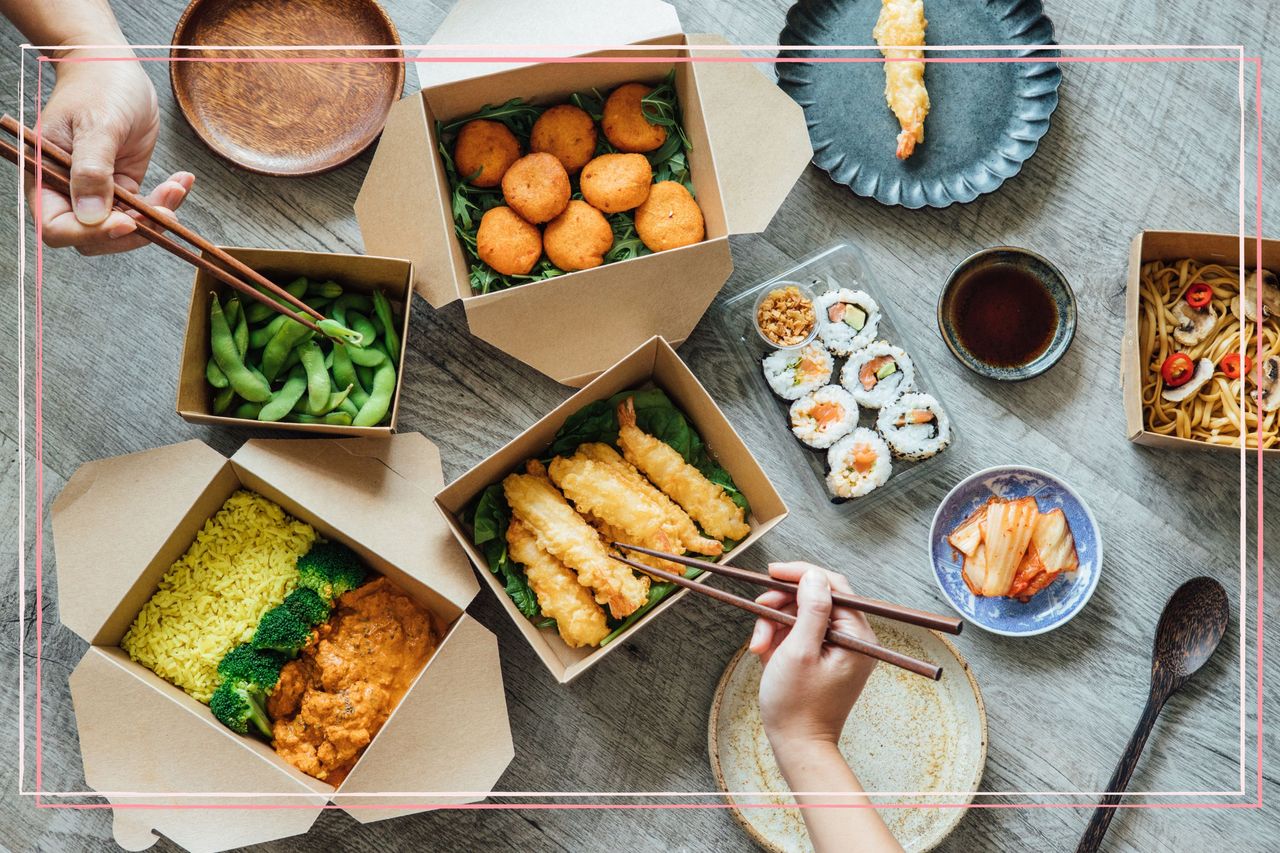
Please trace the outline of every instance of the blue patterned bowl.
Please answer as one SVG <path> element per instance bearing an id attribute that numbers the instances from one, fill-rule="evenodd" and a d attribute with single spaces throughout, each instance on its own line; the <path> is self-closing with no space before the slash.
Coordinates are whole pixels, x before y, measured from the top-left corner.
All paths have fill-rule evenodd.
<path id="1" fill-rule="evenodd" d="M 1096 520 L 1079 495 L 1069 485 L 1046 471 L 1023 466 L 999 466 L 980 471 L 965 479 L 949 492 L 934 515 L 929 534 L 930 560 L 937 583 L 950 604 L 961 616 L 984 630 L 1007 636 L 1031 636 L 1052 630 L 1067 622 L 1086 605 L 1097 586 L 1101 571 L 1103 555 L 1102 537 Z M 961 563 L 947 539 L 950 532 L 993 495 L 1010 499 L 1034 496 L 1041 511 L 1063 509 L 1074 538 L 1079 560 L 1077 571 L 1056 580 L 1025 604 L 1015 599 L 974 596 L 961 576 Z"/>

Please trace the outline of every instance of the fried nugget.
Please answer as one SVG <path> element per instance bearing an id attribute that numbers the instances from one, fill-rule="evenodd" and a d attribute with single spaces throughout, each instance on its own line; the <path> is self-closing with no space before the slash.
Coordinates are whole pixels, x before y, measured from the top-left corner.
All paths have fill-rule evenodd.
<path id="1" fill-rule="evenodd" d="M 648 197 L 652 186 L 652 169 L 647 159 L 641 154 L 605 154 L 591 160 L 582 170 L 580 184 L 584 199 L 592 206 L 605 213 L 615 213 L 634 209 L 644 203 Z"/>
<path id="2" fill-rule="evenodd" d="M 506 531 L 510 557 L 524 566 L 526 578 L 537 599 L 543 615 L 555 619 L 558 632 L 566 644 L 572 647 L 597 646 L 609 632 L 605 614 L 586 588 L 579 583 L 576 574 L 559 560 L 540 547 L 533 532 L 519 520 L 511 520 Z"/>
<path id="3" fill-rule="evenodd" d="M 653 185 L 646 200 L 635 211 L 635 227 L 638 235 L 647 248 L 654 252 L 681 247 L 702 241 L 705 236 L 705 223 L 701 209 L 688 190 L 680 183 L 673 181 L 664 181 Z"/>
<path id="4" fill-rule="evenodd" d="M 597 132 L 595 124 L 590 115 L 583 110 L 570 104 L 561 104 L 548 109 L 538 118 L 532 128 L 530 140 L 530 151 L 550 153 L 558 159 L 570 175 L 575 174 L 594 156 L 597 142 Z"/>
<path id="5" fill-rule="evenodd" d="M 500 206 L 491 209 L 482 216 L 477 233 L 477 253 L 481 260 L 500 273 L 508 275 L 527 275 L 542 256 L 542 238 L 538 229 L 507 207 Z"/>
<path id="6" fill-rule="evenodd" d="M 650 122 L 643 113 L 641 102 L 653 89 L 642 83 L 629 83 L 619 87 L 610 94 L 603 107 L 602 127 L 606 137 L 614 147 L 623 152 L 643 153 L 657 149 L 666 141 L 667 131 L 665 127 Z"/>
<path id="7" fill-rule="evenodd" d="M 547 256 L 558 268 L 567 271 L 581 270 L 600 266 L 603 262 L 603 256 L 613 245 L 613 230 L 604 215 L 584 201 L 571 200 L 563 213 L 547 224 L 544 235 L 544 243 Z"/>
<path id="8" fill-rule="evenodd" d="M 521 158 L 511 165 L 504 175 L 501 182 L 504 199 L 511 208 L 528 222 L 537 224 L 549 221 L 563 212 L 570 198 L 570 185 L 567 172 L 556 157 L 547 153 L 532 153 Z"/>
<path id="9" fill-rule="evenodd" d="M 458 133 L 454 146 L 454 161 L 458 176 L 478 187 L 493 187 L 498 185 L 509 167 L 521 157 L 520 145 L 515 136 L 504 124 L 489 120 L 477 119 L 466 123 Z"/>

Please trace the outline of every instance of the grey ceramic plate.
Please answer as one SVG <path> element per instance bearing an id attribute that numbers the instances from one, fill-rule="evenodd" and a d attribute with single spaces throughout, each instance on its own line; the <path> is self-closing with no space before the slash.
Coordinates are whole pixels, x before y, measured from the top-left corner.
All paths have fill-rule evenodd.
<path id="1" fill-rule="evenodd" d="M 993 191 L 1020 170 L 1046 132 L 1057 102 L 1061 72 L 1056 62 L 929 63 L 924 77 L 932 105 L 924 126 L 925 140 L 905 162 L 895 158 L 895 140 L 900 128 L 885 102 L 882 62 L 812 62 L 805 59 L 831 57 L 880 57 L 879 51 L 781 51 L 778 64 L 779 84 L 804 108 L 814 150 L 813 163 L 858 194 L 892 205 L 945 207 Z M 1045 16 L 1040 0 L 925 0 L 928 45 L 1006 45 L 1055 44 L 1052 22 Z M 801 0 L 791 8 L 779 38 L 782 45 L 870 45 L 881 4 L 875 0 Z M 932 53 L 926 57 L 1057 57 L 1057 51 L 1016 50 Z"/>

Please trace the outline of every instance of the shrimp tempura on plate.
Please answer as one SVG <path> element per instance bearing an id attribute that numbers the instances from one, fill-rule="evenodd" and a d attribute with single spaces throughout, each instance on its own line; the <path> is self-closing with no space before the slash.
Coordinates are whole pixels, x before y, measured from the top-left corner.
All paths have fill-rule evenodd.
<path id="1" fill-rule="evenodd" d="M 566 644 L 572 647 L 597 646 L 609 632 L 604 612 L 593 599 L 589 590 L 580 584 L 574 572 L 538 545 L 535 535 L 523 522 L 514 519 L 508 524 L 507 539 L 510 556 L 524 566 L 527 580 L 537 599 L 542 614 L 555 620 L 559 634 Z"/>
<path id="2" fill-rule="evenodd" d="M 902 60 L 923 59 L 923 51 L 909 48 L 924 45 L 927 22 L 924 15 L 923 0 L 882 0 L 882 7 L 873 34 L 882 54 L 888 61 L 884 62 L 886 79 L 885 92 L 886 101 L 902 128 L 897 138 L 896 156 L 901 160 L 910 157 L 916 145 L 924 141 L 923 123 L 930 109 L 930 101 L 923 79 L 925 66 L 923 62 Z"/>

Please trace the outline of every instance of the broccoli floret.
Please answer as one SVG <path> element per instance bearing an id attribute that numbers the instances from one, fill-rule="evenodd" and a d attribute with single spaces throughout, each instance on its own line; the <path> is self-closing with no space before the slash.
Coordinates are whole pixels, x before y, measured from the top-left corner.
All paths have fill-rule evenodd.
<path id="1" fill-rule="evenodd" d="M 360 559 L 350 548 L 335 542 L 316 542 L 297 562 L 300 586 L 311 589 L 330 604 L 341 595 L 359 586 L 364 582 L 366 571 Z"/>
<path id="2" fill-rule="evenodd" d="M 278 681 L 282 667 L 286 659 L 281 655 L 273 651 L 256 649 L 250 644 L 240 644 L 227 653 L 217 667 L 217 672 L 221 680 L 249 683 L 269 692 Z"/>
<path id="3" fill-rule="evenodd" d="M 228 679 L 223 681 L 213 694 L 209 703 L 210 709 L 216 718 L 226 726 L 241 735 L 248 734 L 250 722 L 264 737 L 271 738 L 272 734 L 271 722 L 265 710 L 266 692 L 256 685 L 241 681 Z"/>
<path id="4" fill-rule="evenodd" d="M 311 625 L 317 625 L 327 620 L 330 613 L 330 605 L 315 590 L 305 587 L 298 587 L 284 599 L 283 603 L 298 619 Z"/>
<path id="5" fill-rule="evenodd" d="M 290 658 L 295 657 L 309 639 L 312 629 L 309 624 L 299 619 L 290 609 L 282 604 L 269 609 L 262 617 L 251 641 L 253 648 L 260 651 L 267 650 L 278 652 Z"/>

